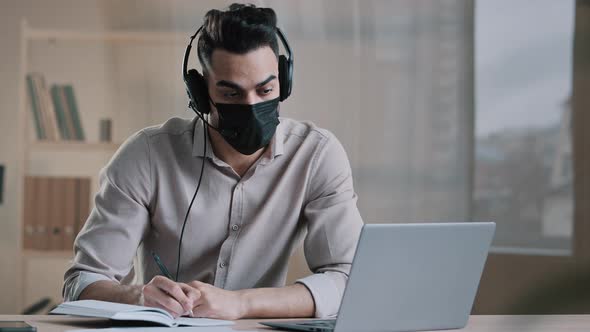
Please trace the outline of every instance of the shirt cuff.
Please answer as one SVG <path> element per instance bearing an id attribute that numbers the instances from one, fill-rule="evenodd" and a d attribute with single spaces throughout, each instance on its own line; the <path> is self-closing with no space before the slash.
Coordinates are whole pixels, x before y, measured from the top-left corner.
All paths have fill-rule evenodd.
<path id="1" fill-rule="evenodd" d="M 315 303 L 315 318 L 326 318 L 335 317 L 338 312 L 342 295 L 332 279 L 329 276 L 322 273 L 317 273 L 298 280 L 296 282 L 304 285 L 310 291 Z"/>
<path id="2" fill-rule="evenodd" d="M 64 289 L 64 302 L 73 301 L 77 301 L 79 297 L 83 290 L 91 284 L 98 281 L 105 280 L 111 280 L 111 279 L 101 274 L 92 272 L 80 271 L 77 275 L 73 275 L 68 281 L 67 279 Z"/>

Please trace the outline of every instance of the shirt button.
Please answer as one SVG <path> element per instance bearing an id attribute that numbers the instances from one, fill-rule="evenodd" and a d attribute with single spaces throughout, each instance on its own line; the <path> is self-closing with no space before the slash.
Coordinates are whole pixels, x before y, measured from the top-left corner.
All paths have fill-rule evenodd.
<path id="1" fill-rule="evenodd" d="M 223 263 L 219 263 L 221 264 L 219 265 L 221 268 L 225 268 L 226 267 L 226 263 L 225 262 L 221 262 Z"/>
<path id="2" fill-rule="evenodd" d="M 240 227 L 236 224 L 235 223 L 232 227 L 233 232 L 234 231 L 237 231 L 239 228 Z"/>

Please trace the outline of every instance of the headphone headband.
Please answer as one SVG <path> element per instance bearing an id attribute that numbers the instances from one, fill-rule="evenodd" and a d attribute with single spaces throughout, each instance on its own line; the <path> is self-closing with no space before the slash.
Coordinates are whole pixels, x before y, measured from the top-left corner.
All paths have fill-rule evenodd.
<path id="1" fill-rule="evenodd" d="M 189 44 L 187 46 L 185 52 L 182 70 L 183 70 L 183 76 L 186 76 L 188 73 L 188 63 L 191 47 L 192 49 L 192 43 L 196 37 L 203 28 L 202 24 L 197 30 L 190 38 Z M 279 27 L 275 27 L 276 33 L 281 41 L 282 44 L 287 53 L 288 57 L 287 61 L 293 62 L 294 60 L 293 54 L 286 38 L 282 31 Z"/>
<path id="2" fill-rule="evenodd" d="M 288 42 L 282 31 L 279 27 L 276 27 L 276 32 L 283 45 L 283 46 L 286 51 L 288 55 L 288 60 L 291 62 L 295 61 L 294 60 L 293 54 L 290 47 Z"/>
<path id="3" fill-rule="evenodd" d="M 183 70 L 183 77 L 185 77 L 185 80 L 188 73 L 188 63 L 191 47 L 192 49 L 192 43 L 198 34 L 203 28 L 203 26 L 200 26 L 196 32 L 190 37 L 190 41 L 185 51 L 182 70 Z"/>

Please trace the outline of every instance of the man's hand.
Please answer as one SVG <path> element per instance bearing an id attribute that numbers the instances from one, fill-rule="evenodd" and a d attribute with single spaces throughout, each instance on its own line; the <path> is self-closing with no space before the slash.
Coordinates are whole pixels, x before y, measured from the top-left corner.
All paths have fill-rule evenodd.
<path id="1" fill-rule="evenodd" d="M 192 311 L 201 296 L 200 291 L 184 283 L 178 283 L 162 276 L 156 276 L 147 284 L 142 288 L 143 300 L 143 305 L 151 307 L 155 307 L 163 309 L 169 312 L 176 318 L 183 315 L 193 316 Z"/>
<path id="2" fill-rule="evenodd" d="M 194 317 L 202 317 L 218 319 L 233 320 L 244 318 L 247 312 L 243 298 L 240 291 L 231 291 L 220 289 L 209 284 L 198 281 L 194 281 L 187 284 L 200 294 L 200 296 L 196 301 L 192 310 Z"/>

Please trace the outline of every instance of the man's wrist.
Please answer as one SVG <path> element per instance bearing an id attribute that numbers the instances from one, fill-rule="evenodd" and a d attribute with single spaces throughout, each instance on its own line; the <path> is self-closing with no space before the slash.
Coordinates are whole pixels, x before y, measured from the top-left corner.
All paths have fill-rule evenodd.
<path id="1" fill-rule="evenodd" d="M 246 289 L 235 291 L 237 295 L 238 299 L 240 314 L 240 318 L 271 318 L 282 317 L 286 318 L 297 317 L 313 317 L 315 311 L 313 298 L 310 292 L 304 285 L 297 284 L 278 288 L 268 288 Z"/>
<path id="2" fill-rule="evenodd" d="M 245 318 L 252 317 L 253 311 L 253 304 L 252 299 L 250 295 L 251 295 L 248 289 L 245 289 L 241 290 L 237 290 L 236 292 L 239 300 L 238 301 L 240 309 L 240 316 L 241 318 Z"/>
<path id="3" fill-rule="evenodd" d="M 118 285 L 118 292 L 119 297 L 118 298 L 120 303 L 125 303 L 139 305 L 143 305 L 143 294 L 142 290 L 143 286 L 141 285 Z"/>
<path id="4" fill-rule="evenodd" d="M 101 280 L 87 286 L 81 293 L 79 297 L 80 300 L 85 299 L 90 299 L 138 305 L 141 305 L 142 297 L 142 285 L 122 285 L 113 281 Z"/>

